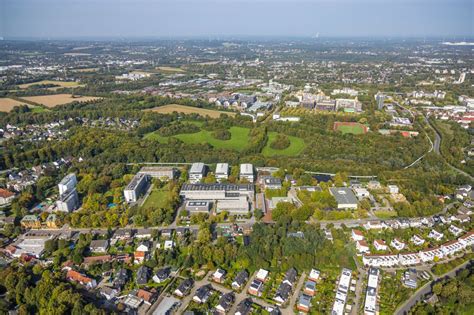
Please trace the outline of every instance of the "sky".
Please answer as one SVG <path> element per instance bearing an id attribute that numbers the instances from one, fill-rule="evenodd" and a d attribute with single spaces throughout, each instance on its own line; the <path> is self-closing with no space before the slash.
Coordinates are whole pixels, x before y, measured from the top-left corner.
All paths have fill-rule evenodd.
<path id="1" fill-rule="evenodd" d="M 0 0 L 0 36 L 6 38 L 103 38 L 107 37 L 120 38 L 136 38 L 246 36 L 313 36 L 319 33 L 321 37 L 455 37 L 474 37 L 474 0 Z"/>

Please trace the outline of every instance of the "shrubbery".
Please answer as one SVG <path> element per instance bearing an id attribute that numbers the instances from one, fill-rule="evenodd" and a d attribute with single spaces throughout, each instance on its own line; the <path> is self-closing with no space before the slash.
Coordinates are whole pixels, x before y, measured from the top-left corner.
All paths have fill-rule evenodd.
<path id="1" fill-rule="evenodd" d="M 212 136 L 217 139 L 222 140 L 230 140 L 231 138 L 231 134 L 229 130 L 223 129 L 219 129 L 212 132 Z"/>
<path id="2" fill-rule="evenodd" d="M 270 143 L 270 146 L 272 149 L 281 150 L 285 149 L 289 147 L 291 143 L 289 139 L 286 135 L 280 134 L 278 134 L 276 138 L 273 142 Z"/>
<path id="3" fill-rule="evenodd" d="M 160 135 L 168 137 L 169 136 L 173 136 L 179 134 L 192 133 L 196 133 L 200 131 L 199 127 L 193 124 L 187 123 L 175 123 L 168 126 L 163 127 L 159 129 L 159 133 Z"/>

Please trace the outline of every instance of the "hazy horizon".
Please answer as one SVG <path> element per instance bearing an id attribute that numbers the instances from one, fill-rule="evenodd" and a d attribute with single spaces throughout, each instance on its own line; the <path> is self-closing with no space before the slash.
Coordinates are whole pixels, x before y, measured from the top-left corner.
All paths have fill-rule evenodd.
<path id="1" fill-rule="evenodd" d="M 472 38 L 474 34 L 473 17 L 474 1 L 468 0 L 337 0 L 292 0 L 204 0 L 200 1 L 182 0 L 135 0 L 46 0 L 42 1 L 28 0 L 3 0 L 0 5 L 0 35 L 6 39 L 70 39 L 169 38 L 292 37 L 312 37 L 318 34 L 325 38 L 337 37 L 384 38 L 413 38 L 428 37 L 452 39 Z"/>

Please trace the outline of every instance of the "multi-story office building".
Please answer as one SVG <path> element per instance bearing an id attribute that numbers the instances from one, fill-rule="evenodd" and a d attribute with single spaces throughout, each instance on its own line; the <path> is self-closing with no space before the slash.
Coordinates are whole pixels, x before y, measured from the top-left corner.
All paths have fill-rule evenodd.
<path id="1" fill-rule="evenodd" d="M 241 180 L 244 179 L 251 183 L 255 182 L 254 181 L 254 172 L 253 165 L 251 164 L 241 164 L 240 167 L 240 178 Z"/>
<path id="2" fill-rule="evenodd" d="M 58 211 L 67 212 L 71 212 L 79 208 L 79 198 L 76 189 L 72 190 L 67 192 L 61 195 L 59 199 L 56 202 L 56 204 Z"/>
<path id="3" fill-rule="evenodd" d="M 77 183 L 77 179 L 75 174 L 74 173 L 70 173 L 62 179 L 58 185 L 59 190 L 59 194 L 62 195 L 71 190 L 75 189 Z"/>
<path id="4" fill-rule="evenodd" d="M 218 182 L 220 182 L 223 180 L 227 180 L 229 175 L 229 165 L 226 163 L 218 163 L 216 166 L 215 177 Z"/>
<path id="5" fill-rule="evenodd" d="M 200 163 L 193 163 L 190 169 L 189 174 L 189 181 L 192 183 L 199 183 L 201 180 L 206 174 L 206 167 L 204 163 L 198 162 Z"/>
<path id="6" fill-rule="evenodd" d="M 136 202 L 139 198 L 141 195 L 145 193 L 149 183 L 149 176 L 147 175 L 138 173 L 133 177 L 131 181 L 127 186 L 124 191 L 124 196 L 126 201 L 129 202 Z"/>

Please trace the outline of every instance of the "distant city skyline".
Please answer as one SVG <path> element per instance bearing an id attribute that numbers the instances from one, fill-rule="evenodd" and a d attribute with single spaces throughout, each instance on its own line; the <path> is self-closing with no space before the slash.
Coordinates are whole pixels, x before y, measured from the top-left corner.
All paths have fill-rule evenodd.
<path id="1" fill-rule="evenodd" d="M 352 0 L 306 0 L 255 0 L 204 0 L 200 1 L 184 0 L 134 0 L 46 0 L 42 1 L 28 0 L 3 0 L 0 4 L 0 36 L 6 39 L 13 38 L 146 38 L 253 36 L 309 37 L 318 34 L 322 37 L 440 37 L 464 39 L 474 37 L 474 1 L 470 0 Z"/>

